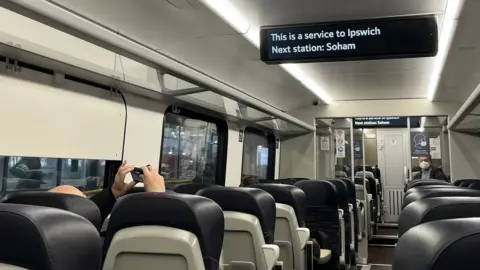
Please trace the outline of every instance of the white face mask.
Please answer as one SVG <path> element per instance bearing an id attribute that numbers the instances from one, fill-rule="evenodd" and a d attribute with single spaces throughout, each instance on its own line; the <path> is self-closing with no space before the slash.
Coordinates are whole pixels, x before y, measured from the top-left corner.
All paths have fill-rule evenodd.
<path id="1" fill-rule="evenodd" d="M 423 161 L 420 163 L 420 166 L 422 170 L 426 170 L 430 168 L 430 163 Z"/>

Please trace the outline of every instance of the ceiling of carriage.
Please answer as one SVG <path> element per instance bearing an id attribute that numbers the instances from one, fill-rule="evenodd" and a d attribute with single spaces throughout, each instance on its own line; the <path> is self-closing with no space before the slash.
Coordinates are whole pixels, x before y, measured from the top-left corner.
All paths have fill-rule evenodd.
<path id="1" fill-rule="evenodd" d="M 240 34 L 201 2 L 208 0 L 51 0 L 72 10 L 151 47 L 233 86 L 248 94 L 285 111 L 309 104 L 318 98 L 305 86 L 278 65 L 267 65 L 260 61 L 258 49 L 248 41 L 245 35 Z M 431 75 L 435 58 L 406 59 L 321 63 L 299 64 L 298 66 L 308 78 L 314 82 L 317 89 L 327 94 L 333 101 L 346 100 L 383 99 L 426 98 Z M 362 1 L 344 0 L 223 0 L 219 2 L 230 4 L 250 25 L 251 30 L 263 25 L 275 25 L 360 19 L 419 14 L 438 14 L 440 29 L 447 0 L 366 0 Z M 443 100 L 448 95 L 441 89 L 435 98 Z M 442 84 L 440 88 L 461 87 L 456 85 Z M 459 69 L 446 73 L 460 73 Z M 447 65 L 453 60 L 448 57 Z"/>

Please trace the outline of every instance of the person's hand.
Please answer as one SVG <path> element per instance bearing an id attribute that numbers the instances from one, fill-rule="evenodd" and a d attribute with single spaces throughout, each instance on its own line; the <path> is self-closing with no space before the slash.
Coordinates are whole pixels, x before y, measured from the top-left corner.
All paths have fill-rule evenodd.
<path id="1" fill-rule="evenodd" d="M 120 167 L 117 172 L 112 186 L 111 189 L 113 196 L 117 199 L 122 196 L 128 191 L 136 185 L 136 183 L 137 182 L 133 181 L 129 183 L 124 183 L 126 175 L 131 172 L 134 168 L 135 167 L 131 165 L 127 165 L 127 161 L 123 161 L 122 165 Z"/>
<path id="2" fill-rule="evenodd" d="M 165 183 L 164 178 L 160 175 L 159 175 L 157 171 L 150 166 L 146 167 L 142 167 L 143 173 L 142 177 L 146 192 L 165 192 Z"/>

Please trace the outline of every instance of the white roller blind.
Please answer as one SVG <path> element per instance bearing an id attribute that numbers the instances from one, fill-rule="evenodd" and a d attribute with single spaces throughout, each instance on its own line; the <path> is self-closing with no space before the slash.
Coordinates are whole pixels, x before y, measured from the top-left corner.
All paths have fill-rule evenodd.
<path id="1" fill-rule="evenodd" d="M 125 121 L 125 106 L 121 97 L 115 97 L 108 91 L 68 80 L 57 81 L 53 87 L 53 76 L 27 69 L 23 69 L 20 75 L 11 76 L 0 73 L 0 117 L 1 121 L 0 138 L 0 155 L 7 156 L 28 156 L 88 159 L 120 160 L 122 155 Z"/>

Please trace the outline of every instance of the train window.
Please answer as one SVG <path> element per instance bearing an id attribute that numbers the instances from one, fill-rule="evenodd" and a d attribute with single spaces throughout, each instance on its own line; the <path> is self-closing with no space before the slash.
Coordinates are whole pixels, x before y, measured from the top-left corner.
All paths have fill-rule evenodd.
<path id="1" fill-rule="evenodd" d="M 69 159 L 34 157 L 4 156 L 0 158 L 0 175 L 2 175 L 2 194 L 8 193 L 13 191 L 28 190 L 45 190 L 60 185 L 70 185 L 75 186 L 87 194 L 96 192 L 103 188 L 106 169 L 106 160 Z"/>
<path id="2" fill-rule="evenodd" d="M 258 179 L 274 179 L 275 161 L 275 136 L 250 128 L 246 128 L 244 136 L 244 144 L 242 168 L 242 179 L 253 176 Z"/>
<path id="3" fill-rule="evenodd" d="M 170 106 L 165 115 L 160 168 L 161 172 L 169 186 L 192 181 L 194 182 L 224 184 L 226 160 L 227 138 L 228 127 L 225 121 L 211 117 L 205 116 L 186 109 L 177 109 L 175 114 Z"/>

